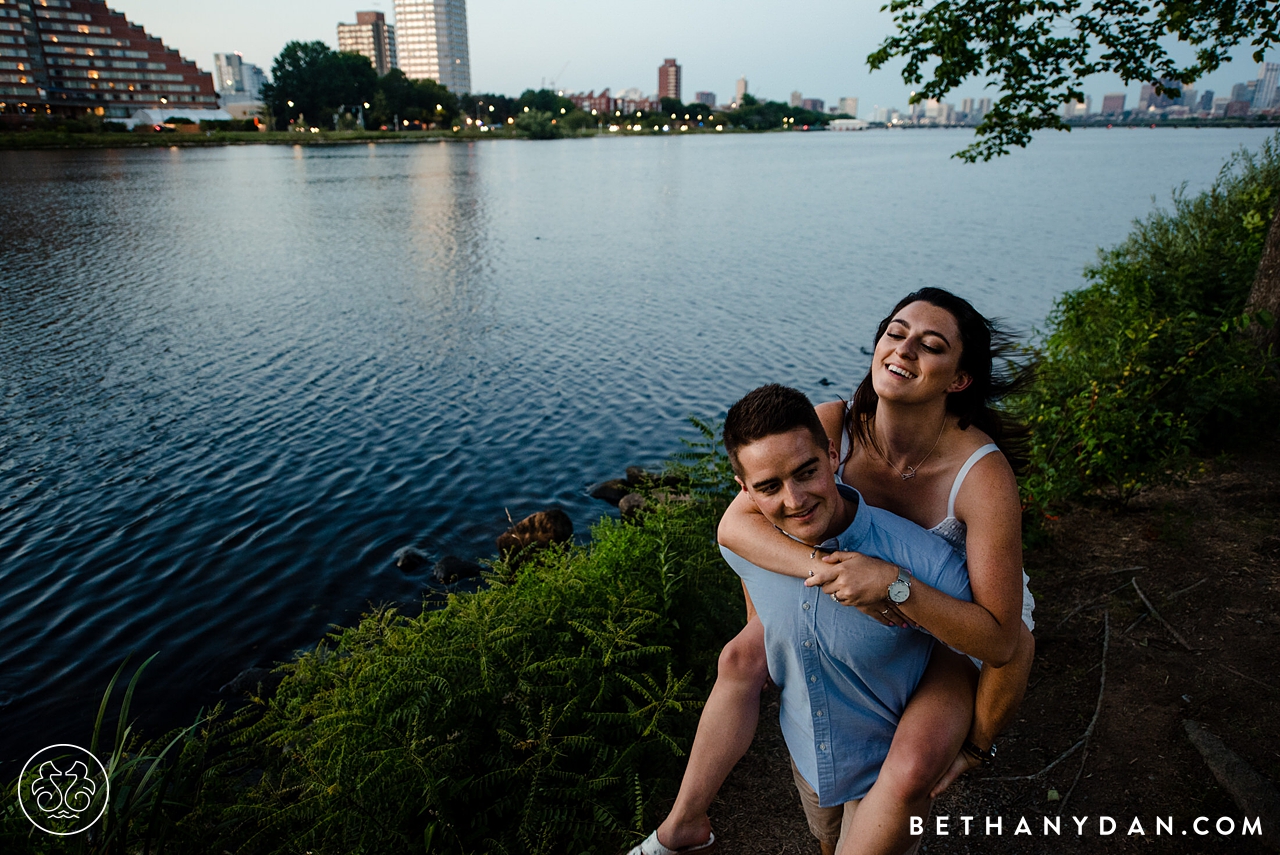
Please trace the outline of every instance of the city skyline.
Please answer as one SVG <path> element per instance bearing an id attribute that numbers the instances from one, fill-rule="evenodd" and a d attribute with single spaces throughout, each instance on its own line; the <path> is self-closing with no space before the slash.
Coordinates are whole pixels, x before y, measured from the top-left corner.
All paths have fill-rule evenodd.
<path id="1" fill-rule="evenodd" d="M 869 73 L 864 59 L 892 29 L 892 20 L 875 5 L 864 7 L 824 0 L 801 0 L 788 6 L 756 0 L 709 0 L 693 8 L 668 0 L 646 3 L 624 0 L 603 9 L 582 0 L 474 0 L 467 7 L 472 91 L 517 95 L 525 89 L 544 86 L 571 91 L 640 88 L 650 95 L 657 80 L 653 70 L 666 56 L 680 58 L 683 91 L 733 92 L 736 79 L 747 76 L 754 95 L 786 103 L 794 90 L 835 105 L 840 97 L 857 97 L 864 115 L 877 106 L 907 110 L 911 88 L 903 84 L 896 68 Z M 254 0 L 223 0 L 218 4 L 174 4 L 165 0 L 110 0 L 110 5 L 158 35 L 203 69 L 211 72 L 213 53 L 238 52 L 267 71 L 288 40 L 320 40 L 337 49 L 336 24 L 353 20 L 357 11 L 381 11 L 394 24 L 394 0 L 278 0 L 266 6 Z M 1229 93 L 1234 84 L 1256 78 L 1257 68 L 1246 47 L 1235 51 L 1235 60 L 1197 83 L 1196 88 Z M 1117 75 L 1098 75 L 1086 81 L 1085 91 L 1098 105 L 1106 93 L 1125 91 L 1131 104 L 1138 101 L 1141 83 L 1122 84 Z M 778 51 L 778 44 L 808 44 L 812 28 L 846 35 L 813 48 Z M 976 80 L 947 95 L 948 102 L 994 95 Z"/>

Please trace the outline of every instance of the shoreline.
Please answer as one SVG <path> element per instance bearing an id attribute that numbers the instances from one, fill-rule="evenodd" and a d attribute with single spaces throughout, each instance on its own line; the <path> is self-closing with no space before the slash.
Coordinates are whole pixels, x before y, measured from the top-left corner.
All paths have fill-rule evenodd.
<path id="1" fill-rule="evenodd" d="M 489 139 L 530 141 L 526 133 L 505 130 L 497 132 L 433 130 L 429 131 L 323 131 L 317 134 L 286 131 L 264 132 L 208 132 L 200 134 L 168 133 L 91 133 L 77 134 L 35 130 L 0 132 L 0 151 L 175 148 L 207 148 L 254 145 L 319 147 L 385 143 L 403 145 L 437 142 L 472 142 Z M 863 133 L 881 131 L 920 131 L 973 130 L 972 126 L 907 126 L 870 127 L 857 131 L 831 131 L 825 128 L 803 130 L 726 128 L 721 131 L 705 128 L 682 131 L 570 131 L 557 139 L 663 137 L 701 135 L 758 135 L 780 133 Z M 1280 128 L 1280 121 L 1265 122 L 1247 121 L 1232 122 L 1190 120 L 1172 121 L 1074 124 L 1066 131 L 1137 129 L 1172 130 L 1234 130 L 1242 128 Z"/>

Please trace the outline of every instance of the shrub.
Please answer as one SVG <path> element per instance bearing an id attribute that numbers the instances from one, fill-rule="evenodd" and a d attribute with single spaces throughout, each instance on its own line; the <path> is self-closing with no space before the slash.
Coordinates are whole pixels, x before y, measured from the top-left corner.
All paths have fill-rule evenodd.
<path id="1" fill-rule="evenodd" d="M 518 115 L 515 125 L 531 139 L 540 140 L 556 139 L 561 137 L 562 133 L 557 124 L 551 124 L 554 117 L 550 112 L 532 109 Z"/>
<path id="2" fill-rule="evenodd" d="M 380 610 L 289 665 L 277 694 L 261 706 L 261 720 L 245 729 L 244 739 L 256 746 L 265 775 L 228 814 L 249 851 L 571 853 L 613 850 L 652 821 L 654 801 L 678 775 L 720 647 L 742 624 L 740 589 L 715 547 L 712 533 L 724 504 L 706 499 L 657 503 L 634 525 L 606 518 L 593 529 L 589 545 L 550 549 L 518 567 L 495 561 L 489 590 L 450 597 L 445 609 L 407 618 L 392 610 Z"/>
<path id="3" fill-rule="evenodd" d="M 1171 211 L 1159 210 L 1135 224 L 1125 243 L 1100 253 L 1098 263 L 1085 271 L 1089 286 L 1060 297 L 1047 321 L 1047 328 L 1033 352 L 1037 380 L 1013 406 L 1032 426 L 1031 462 L 1021 484 L 1028 506 L 1043 511 L 1060 499 L 1101 494 L 1125 502 L 1145 488 L 1183 473 L 1191 453 L 1219 445 L 1225 438 L 1251 436 L 1267 401 L 1267 358 L 1241 332 L 1242 315 L 1280 192 L 1280 136 L 1266 142 L 1256 155 L 1243 150 L 1226 163 L 1212 189 L 1193 197 L 1176 190 Z"/>

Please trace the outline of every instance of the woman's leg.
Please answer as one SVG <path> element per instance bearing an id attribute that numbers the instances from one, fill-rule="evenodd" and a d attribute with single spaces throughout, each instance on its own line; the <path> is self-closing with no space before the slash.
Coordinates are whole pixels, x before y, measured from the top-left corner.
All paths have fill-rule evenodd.
<path id="1" fill-rule="evenodd" d="M 1013 659 L 1003 667 L 996 668 L 984 663 L 979 676 L 974 720 L 969 738 L 980 748 L 987 749 L 1012 720 L 1024 697 L 1035 652 L 1035 639 L 1024 622 Z M 934 786 L 930 797 L 937 798 L 962 774 L 978 764 L 977 760 L 962 752 L 956 758 L 946 773 Z"/>
<path id="2" fill-rule="evenodd" d="M 888 753 L 877 780 L 859 806 L 840 848 L 841 855 L 900 855 L 914 843 L 910 833 L 910 816 L 927 816 L 931 806 L 930 791 L 952 764 L 971 726 L 977 673 L 969 659 L 937 643 L 925 673 L 902 715 Z"/>
<path id="3" fill-rule="evenodd" d="M 725 646 L 719 658 L 717 678 L 702 713 L 678 796 L 668 817 L 658 828 L 658 840 L 667 848 L 676 850 L 705 843 L 712 832 L 707 811 L 714 797 L 734 766 L 750 747 L 759 718 L 760 694 L 768 678 L 763 628 L 758 617 L 752 617 L 742 631 Z"/>

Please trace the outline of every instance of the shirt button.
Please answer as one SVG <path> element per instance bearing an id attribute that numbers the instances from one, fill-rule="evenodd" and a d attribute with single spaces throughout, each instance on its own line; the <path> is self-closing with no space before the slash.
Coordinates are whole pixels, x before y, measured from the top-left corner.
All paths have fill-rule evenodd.
<path id="1" fill-rule="evenodd" d="M 819 709 L 816 713 L 816 716 L 821 717 L 823 716 L 823 711 Z"/>
<path id="2" fill-rule="evenodd" d="M 817 679 L 816 675 L 810 677 L 810 682 L 812 683 L 816 683 Z"/>
<path id="3" fill-rule="evenodd" d="M 805 641 L 804 643 L 804 647 L 807 648 L 812 648 L 812 642 L 810 641 Z"/>
<path id="4" fill-rule="evenodd" d="M 807 610 L 811 609 L 810 603 L 806 602 L 802 604 L 802 609 Z"/>
<path id="5" fill-rule="evenodd" d="M 818 748 L 822 751 L 826 751 L 827 749 L 827 744 L 825 743 L 820 743 Z"/>

